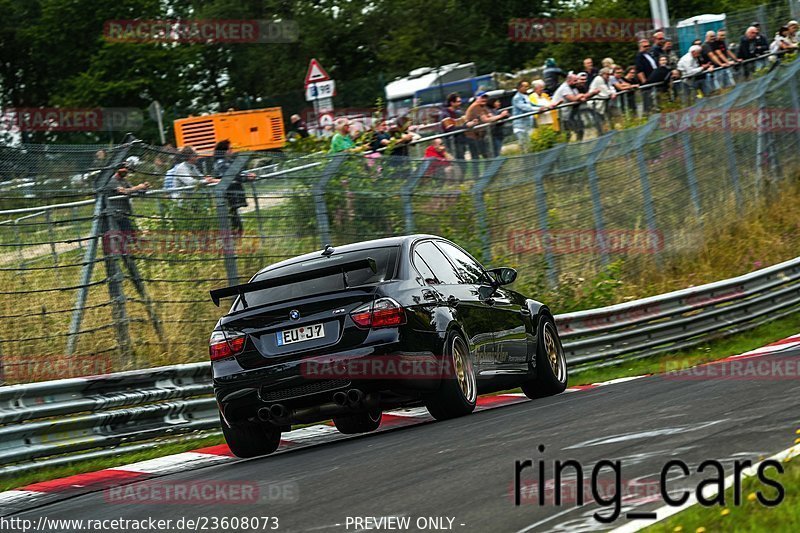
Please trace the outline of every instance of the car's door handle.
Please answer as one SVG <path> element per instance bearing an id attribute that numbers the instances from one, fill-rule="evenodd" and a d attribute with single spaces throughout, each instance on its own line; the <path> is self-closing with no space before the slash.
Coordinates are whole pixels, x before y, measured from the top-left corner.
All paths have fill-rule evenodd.
<path id="1" fill-rule="evenodd" d="M 519 312 L 523 315 L 526 316 L 530 316 L 531 314 L 530 310 L 528 308 L 522 307 Z"/>
<path id="2" fill-rule="evenodd" d="M 454 307 L 457 306 L 460 302 L 460 300 L 453 295 L 451 295 L 447 298 L 447 302 L 450 306 Z"/>

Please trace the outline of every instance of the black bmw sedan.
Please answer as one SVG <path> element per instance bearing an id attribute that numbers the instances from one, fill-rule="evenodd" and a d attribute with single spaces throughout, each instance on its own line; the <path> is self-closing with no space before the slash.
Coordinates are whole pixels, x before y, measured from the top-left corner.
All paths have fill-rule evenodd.
<path id="1" fill-rule="evenodd" d="M 331 419 L 341 433 L 370 432 L 379 427 L 383 410 L 406 405 L 423 404 L 437 420 L 452 418 L 472 413 L 479 394 L 520 386 L 531 399 L 564 392 L 567 382 L 566 361 L 553 317 L 547 306 L 507 288 L 517 277 L 513 268 L 487 269 L 456 244 L 433 235 L 414 235 L 357 243 L 310 253 L 263 268 L 248 283 L 211 291 L 211 298 L 218 306 L 221 298 L 235 298 L 229 312 L 219 320 L 210 337 L 214 389 L 226 442 L 237 457 L 249 457 L 271 453 L 279 446 L 281 431 L 290 431 L 291 425 Z"/>

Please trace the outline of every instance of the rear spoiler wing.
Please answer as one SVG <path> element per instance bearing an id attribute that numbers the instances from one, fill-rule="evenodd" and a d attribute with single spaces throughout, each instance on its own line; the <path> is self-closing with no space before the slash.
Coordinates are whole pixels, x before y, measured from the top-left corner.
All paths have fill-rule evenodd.
<path id="1" fill-rule="evenodd" d="M 344 277 L 347 272 L 369 268 L 373 273 L 377 272 L 376 261 L 369 257 L 342 263 L 325 265 L 308 270 L 267 279 L 209 291 L 211 298 L 215 305 L 219 307 L 220 298 L 239 296 L 245 308 L 248 306 L 244 294 L 291 283 L 306 281 L 334 274 L 341 273 Z"/>

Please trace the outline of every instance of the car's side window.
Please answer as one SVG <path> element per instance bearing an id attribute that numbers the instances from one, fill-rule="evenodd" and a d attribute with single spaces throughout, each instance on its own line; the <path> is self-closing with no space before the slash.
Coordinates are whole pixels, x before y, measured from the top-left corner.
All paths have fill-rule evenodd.
<path id="1" fill-rule="evenodd" d="M 415 246 L 415 252 L 428 266 L 437 280 L 441 283 L 446 284 L 458 284 L 461 282 L 458 275 L 453 266 L 444 254 L 430 241 L 426 241 Z"/>
<path id="2" fill-rule="evenodd" d="M 446 242 L 441 241 L 437 241 L 436 244 L 450 259 L 457 268 L 461 278 L 468 284 L 478 284 L 489 283 L 489 278 L 485 271 L 478 262 L 458 248 Z"/>
<path id="3" fill-rule="evenodd" d="M 435 275 L 419 254 L 415 250 L 414 254 L 414 260 L 413 258 L 414 265 L 419 272 L 423 279 L 425 284 L 438 284 L 439 282 Z"/>

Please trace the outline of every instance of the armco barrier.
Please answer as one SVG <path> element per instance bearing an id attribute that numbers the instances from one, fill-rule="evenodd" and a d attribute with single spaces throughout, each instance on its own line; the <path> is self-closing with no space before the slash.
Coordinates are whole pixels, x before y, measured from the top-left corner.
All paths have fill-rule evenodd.
<path id="1" fill-rule="evenodd" d="M 0 474 L 16 473 L 44 466 L 106 455 L 116 446 L 217 428 L 219 424 L 216 405 L 211 395 L 209 363 L 194 363 L 88 377 L 0 387 L 0 465 Z M 800 257 L 743 276 L 612 306 L 556 316 L 570 368 L 575 372 L 692 346 L 720 336 L 749 329 L 763 323 L 800 310 Z"/>

